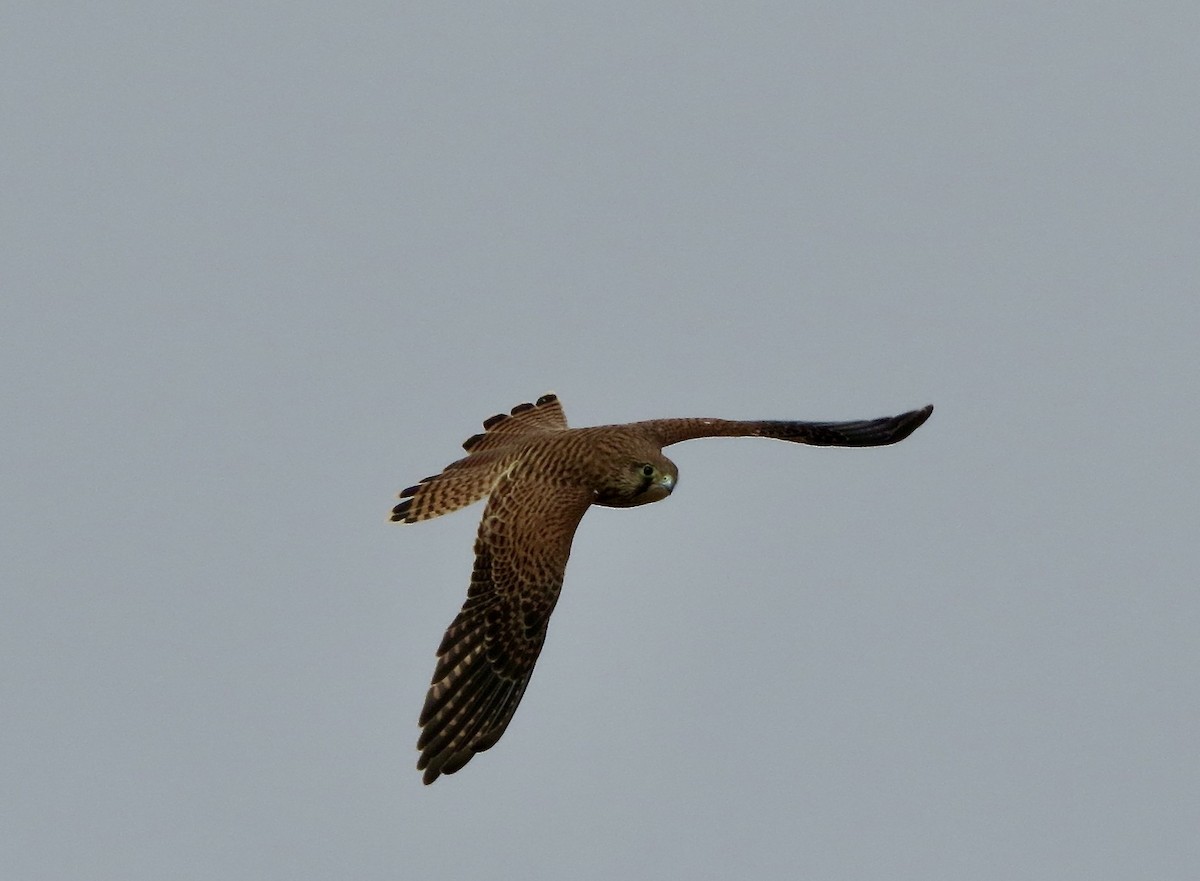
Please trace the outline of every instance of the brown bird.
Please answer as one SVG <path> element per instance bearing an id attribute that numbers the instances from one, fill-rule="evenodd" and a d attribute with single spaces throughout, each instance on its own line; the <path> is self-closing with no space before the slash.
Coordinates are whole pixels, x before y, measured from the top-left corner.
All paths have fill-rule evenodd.
<path id="1" fill-rule="evenodd" d="M 665 499 L 677 483 L 677 466 L 662 454 L 663 447 L 689 439 L 722 436 L 764 437 L 818 446 L 874 446 L 892 444 L 905 438 L 930 417 L 932 405 L 893 417 L 847 422 L 751 421 L 692 418 L 668 419 L 570 429 L 557 396 L 549 394 L 484 421 L 484 431 L 462 443 L 468 455 L 402 492 L 390 519 L 409 524 L 442 515 L 488 496 L 475 545 L 475 563 L 466 601 L 445 634 L 420 719 L 419 762 L 425 784 L 460 770 L 474 755 L 495 745 L 507 727 L 525 691 L 546 635 L 548 620 L 558 598 L 575 530 L 589 506 L 630 507 Z"/>

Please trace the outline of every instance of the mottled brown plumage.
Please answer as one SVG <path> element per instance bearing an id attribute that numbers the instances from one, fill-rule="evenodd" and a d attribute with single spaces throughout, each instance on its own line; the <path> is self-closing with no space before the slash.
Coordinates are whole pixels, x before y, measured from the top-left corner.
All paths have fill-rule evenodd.
<path id="1" fill-rule="evenodd" d="M 559 400 L 549 393 L 533 404 L 526 403 L 486 420 L 483 431 L 462 444 L 468 455 L 402 492 L 390 519 L 410 523 L 436 517 L 488 497 L 475 544 L 476 559 L 466 602 L 444 635 L 420 720 L 419 767 L 426 783 L 456 771 L 499 740 L 520 702 L 545 638 L 547 623 L 559 595 L 574 533 L 589 505 L 628 507 L 660 500 L 670 494 L 677 479 L 676 465 L 662 455 L 662 447 L 688 439 L 718 436 L 757 436 L 821 446 L 874 446 L 894 443 L 908 436 L 930 416 L 932 406 L 883 419 L 843 422 L 735 421 L 715 419 L 668 419 L 569 430 Z"/>

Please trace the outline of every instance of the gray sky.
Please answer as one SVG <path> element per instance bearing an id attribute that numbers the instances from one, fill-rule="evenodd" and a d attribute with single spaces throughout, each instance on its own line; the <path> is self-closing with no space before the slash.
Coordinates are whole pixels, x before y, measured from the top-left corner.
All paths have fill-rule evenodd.
<path id="1" fill-rule="evenodd" d="M 26 4 L 3 13 L 0 382 L 4 419 L 0 642 L 0 861 L 11 879 L 485 878 L 1194 879 L 1200 871 L 1200 649 L 1197 340 L 1200 329 L 1200 8 L 1195 3 L 635 4 Z M 843 419 L 880 416 L 935 402 L 932 421 L 895 448 L 833 451 L 738 439 L 673 447 L 682 480 L 669 502 L 585 517 L 537 675 L 505 739 L 458 774 L 423 788 L 415 764 L 416 721 L 442 632 L 464 598 L 479 507 L 413 527 L 386 523 L 395 492 L 453 460 L 484 418 L 554 389 L 576 426 L 664 416 Z"/>

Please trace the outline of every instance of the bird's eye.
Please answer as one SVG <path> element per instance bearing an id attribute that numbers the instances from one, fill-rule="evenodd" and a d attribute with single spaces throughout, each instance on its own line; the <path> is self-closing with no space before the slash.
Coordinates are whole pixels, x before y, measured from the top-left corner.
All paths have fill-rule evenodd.
<path id="1" fill-rule="evenodd" d="M 643 476 L 648 477 L 652 477 L 655 470 L 653 466 L 649 464 L 644 464 L 641 470 Z"/>

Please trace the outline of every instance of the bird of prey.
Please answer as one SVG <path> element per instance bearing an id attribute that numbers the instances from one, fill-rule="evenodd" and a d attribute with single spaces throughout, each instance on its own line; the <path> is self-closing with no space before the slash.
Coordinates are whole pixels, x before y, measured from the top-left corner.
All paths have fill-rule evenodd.
<path id="1" fill-rule="evenodd" d="M 892 444 L 905 438 L 929 418 L 933 405 L 887 418 L 844 422 L 736 421 L 707 418 L 666 419 L 570 429 L 557 396 L 548 394 L 484 421 L 484 431 L 462 443 L 467 455 L 400 493 L 390 520 L 411 524 L 441 515 L 488 497 L 475 542 L 475 561 L 466 601 L 444 635 L 420 719 L 419 762 L 425 784 L 462 768 L 474 755 L 495 745 L 511 720 L 524 693 L 545 638 L 548 620 L 559 595 L 575 529 L 590 506 L 631 507 L 665 499 L 675 487 L 678 468 L 661 453 L 665 446 L 700 437 L 761 437 L 819 446 L 865 447 Z"/>

